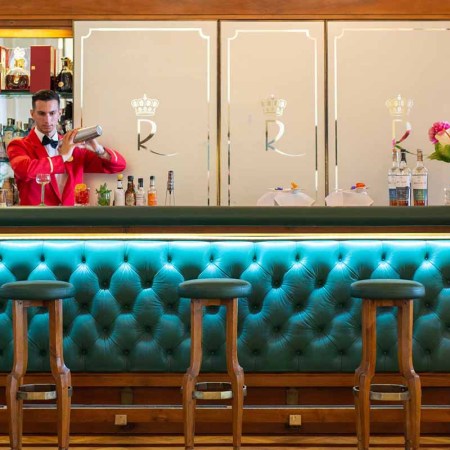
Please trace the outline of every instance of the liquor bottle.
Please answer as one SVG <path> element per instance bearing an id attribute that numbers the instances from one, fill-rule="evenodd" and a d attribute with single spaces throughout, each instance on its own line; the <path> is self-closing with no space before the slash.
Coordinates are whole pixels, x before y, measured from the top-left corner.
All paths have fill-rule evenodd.
<path id="1" fill-rule="evenodd" d="M 30 84 L 30 76 L 29 72 L 25 68 L 26 63 L 25 56 L 25 49 L 17 47 L 13 52 L 14 63 L 14 67 L 10 68 L 6 75 L 5 80 L 7 90 L 29 90 Z"/>
<path id="2" fill-rule="evenodd" d="M 7 158 L 6 149 L 6 148 L 3 137 L 3 126 L 4 125 L 0 124 L 0 160 L 5 159 Z"/>
<path id="3" fill-rule="evenodd" d="M 395 148 L 392 151 L 392 165 L 388 172 L 388 178 L 389 200 L 389 206 L 397 206 L 396 187 L 396 177 L 398 173 L 399 167 L 399 150 Z"/>
<path id="4" fill-rule="evenodd" d="M 410 206 L 411 177 L 411 170 L 407 166 L 406 155 L 406 151 L 402 150 L 401 153 L 401 157 L 397 179 L 396 186 L 397 206 Z"/>
<path id="5" fill-rule="evenodd" d="M 12 118 L 7 118 L 7 124 L 4 128 L 4 134 L 3 138 L 4 140 L 4 144 L 7 149 L 9 142 L 13 139 L 13 135 L 15 130 L 15 125 L 14 127 L 15 120 Z"/>
<path id="6" fill-rule="evenodd" d="M 168 206 L 175 206 L 175 202 L 174 181 L 174 174 L 173 170 L 169 170 L 168 172 L 167 189 L 166 188 L 165 205 Z"/>
<path id="7" fill-rule="evenodd" d="M 72 70 L 73 65 L 71 59 L 67 57 L 62 57 L 63 66 L 60 72 L 56 78 L 56 90 L 59 92 L 67 92 L 71 93 L 73 89 L 73 68 Z"/>
<path id="8" fill-rule="evenodd" d="M 116 189 L 114 193 L 114 206 L 124 206 L 125 204 L 125 192 L 123 188 L 123 181 L 122 183 L 123 177 L 123 173 L 122 175 L 121 173 L 117 175 L 117 185 Z"/>
<path id="9" fill-rule="evenodd" d="M 423 154 L 422 150 L 418 149 L 417 152 L 417 162 L 416 166 L 412 171 L 412 183 L 413 205 L 416 206 L 428 206 L 428 169 L 424 167 L 423 160 Z"/>
<path id="10" fill-rule="evenodd" d="M 3 183 L 2 189 L 6 190 L 6 206 L 10 207 L 14 205 L 14 189 L 11 182 L 10 178 L 6 178 Z"/>
<path id="11" fill-rule="evenodd" d="M 138 188 L 136 194 L 136 206 L 145 206 L 145 192 L 143 184 L 143 178 L 138 178 Z"/>
<path id="12" fill-rule="evenodd" d="M 151 175 L 153 176 L 150 176 L 150 184 L 147 195 L 147 205 L 150 206 L 157 206 L 157 191 L 155 185 L 155 176 Z"/>
<path id="13" fill-rule="evenodd" d="M 128 182 L 127 189 L 125 193 L 125 206 L 135 206 L 136 204 L 136 193 L 134 183 L 134 178 L 131 174 L 129 177 L 128 175 Z"/>
<path id="14" fill-rule="evenodd" d="M 21 121 L 17 121 L 15 129 L 13 133 L 13 138 L 21 138 L 25 136 L 25 132 L 23 129 L 22 123 Z"/>

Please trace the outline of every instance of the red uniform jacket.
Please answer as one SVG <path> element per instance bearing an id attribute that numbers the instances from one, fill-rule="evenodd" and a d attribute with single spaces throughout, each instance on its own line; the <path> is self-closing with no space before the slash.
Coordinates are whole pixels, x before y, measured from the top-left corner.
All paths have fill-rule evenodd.
<path id="1" fill-rule="evenodd" d="M 126 161 L 119 152 L 106 148 L 105 149 L 111 156 L 111 160 L 99 158 L 95 153 L 84 148 L 74 147 L 72 155 L 74 160 L 65 162 L 61 155 L 50 157 L 33 129 L 26 138 L 12 140 L 8 146 L 7 151 L 19 191 L 20 205 L 36 205 L 40 204 L 41 186 L 35 180 L 37 173 L 51 173 L 51 182 L 45 186 L 45 204 L 51 206 L 63 205 L 68 206 L 74 205 L 74 188 L 76 184 L 83 183 L 83 172 L 100 173 L 115 173 L 123 171 L 126 166 Z M 59 193 L 57 181 L 54 174 L 59 174 L 67 172 L 67 180 L 63 192 Z"/>

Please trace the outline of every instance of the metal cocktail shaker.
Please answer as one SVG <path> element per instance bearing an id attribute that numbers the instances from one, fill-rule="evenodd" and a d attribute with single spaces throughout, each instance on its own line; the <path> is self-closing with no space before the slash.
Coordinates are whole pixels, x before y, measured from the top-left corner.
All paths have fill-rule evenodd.
<path id="1" fill-rule="evenodd" d="M 73 140 L 74 143 L 84 142 L 85 141 L 96 138 L 102 135 L 102 127 L 98 125 L 96 126 L 88 127 L 79 129 Z"/>

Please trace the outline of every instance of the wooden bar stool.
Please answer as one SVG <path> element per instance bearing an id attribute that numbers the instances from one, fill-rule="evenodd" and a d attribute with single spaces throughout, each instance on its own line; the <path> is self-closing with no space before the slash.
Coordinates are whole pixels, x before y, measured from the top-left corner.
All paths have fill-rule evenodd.
<path id="1" fill-rule="evenodd" d="M 203 279 L 199 280 L 192 280 L 181 283 L 178 288 L 179 296 L 191 299 L 191 350 L 190 365 L 183 379 L 183 409 L 185 444 L 185 449 L 194 449 L 195 420 L 195 408 L 197 399 L 203 399 L 207 400 L 232 398 L 233 430 L 233 450 L 240 449 L 241 443 L 243 407 L 243 399 L 246 389 L 244 385 L 244 373 L 238 362 L 237 349 L 237 327 L 238 297 L 248 297 L 251 292 L 251 286 L 248 282 L 237 279 Z M 227 370 L 231 383 L 196 383 L 200 371 L 202 359 L 202 306 L 226 306 L 226 358 Z"/>
<path id="2" fill-rule="evenodd" d="M 23 408 L 23 400 L 47 400 L 56 398 L 57 402 L 58 440 L 58 449 L 68 449 L 69 442 L 71 380 L 69 369 L 65 366 L 63 357 L 62 314 L 62 298 L 74 297 L 74 288 L 72 284 L 60 281 L 21 281 L 3 284 L 0 289 L 0 298 L 13 300 L 13 322 L 14 358 L 12 370 L 7 379 L 6 393 L 7 405 L 9 413 L 9 427 L 10 445 L 12 450 L 20 450 L 22 446 Z M 49 315 L 50 367 L 56 385 L 22 385 L 23 379 L 27 369 L 28 357 L 28 336 L 27 311 L 28 307 L 44 307 L 48 309 Z"/>
<path id="3" fill-rule="evenodd" d="M 419 377 L 414 370 L 412 359 L 413 311 L 413 299 L 425 297 L 425 287 L 420 283 L 407 280 L 374 279 L 355 282 L 351 286 L 351 297 L 358 297 L 363 299 L 362 320 L 362 335 L 363 349 L 361 362 L 355 373 L 355 385 L 353 389 L 355 401 L 356 419 L 358 443 L 358 450 L 368 450 L 370 435 L 370 400 L 403 401 L 405 410 L 405 450 L 417 450 L 420 446 L 421 394 L 421 386 Z M 406 385 L 382 385 L 370 384 L 375 372 L 376 360 L 376 307 L 398 307 L 397 319 L 398 333 L 398 360 L 399 370 L 405 381 Z"/>

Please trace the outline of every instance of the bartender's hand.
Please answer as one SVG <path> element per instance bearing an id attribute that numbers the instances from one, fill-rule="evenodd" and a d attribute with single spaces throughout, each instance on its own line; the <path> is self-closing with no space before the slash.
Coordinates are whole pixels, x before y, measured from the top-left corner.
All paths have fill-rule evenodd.
<path id="1" fill-rule="evenodd" d="M 73 149 L 77 145 L 73 143 L 73 140 L 78 130 L 79 129 L 74 129 L 65 134 L 62 140 L 60 141 L 61 143 L 58 148 L 59 155 L 63 156 L 63 157 L 65 161 L 69 159 L 72 155 Z"/>
<path id="2" fill-rule="evenodd" d="M 109 160 L 111 157 L 109 153 L 105 151 L 102 145 L 94 138 L 94 139 L 89 140 L 84 143 L 86 148 L 96 153 L 100 158 Z"/>

